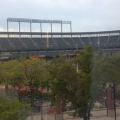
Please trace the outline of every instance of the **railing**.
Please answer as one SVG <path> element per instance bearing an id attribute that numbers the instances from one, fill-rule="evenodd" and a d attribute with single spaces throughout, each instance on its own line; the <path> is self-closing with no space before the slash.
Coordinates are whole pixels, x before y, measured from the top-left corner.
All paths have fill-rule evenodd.
<path id="1" fill-rule="evenodd" d="M 31 37 L 31 34 L 33 38 L 36 37 L 40 37 L 42 36 L 44 38 L 48 37 L 48 38 L 52 36 L 52 37 L 57 38 L 61 38 L 62 35 L 63 39 L 65 37 L 74 37 L 72 38 L 77 37 L 93 37 L 108 36 L 116 36 L 120 35 L 120 30 L 115 30 L 117 31 L 107 31 L 93 32 L 71 32 L 73 33 L 69 32 L 61 32 L 63 33 L 59 32 L 52 32 L 54 33 L 48 32 L 0 32 L 0 38 L 7 38 L 9 34 L 10 39 L 11 38 L 13 38 L 13 37 L 17 38 L 21 37 L 19 38 L 24 37 L 22 38 L 27 37 L 27 38 Z"/>

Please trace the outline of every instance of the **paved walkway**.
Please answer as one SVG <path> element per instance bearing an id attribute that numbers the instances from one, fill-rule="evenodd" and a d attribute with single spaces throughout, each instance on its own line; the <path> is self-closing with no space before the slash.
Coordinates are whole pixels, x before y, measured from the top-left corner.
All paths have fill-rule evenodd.
<path id="1" fill-rule="evenodd" d="M 92 114 L 93 115 L 90 120 L 115 120 L 114 115 L 113 113 L 113 116 L 109 117 L 107 117 L 106 112 L 106 110 L 101 110 L 103 111 L 93 111 Z M 64 120 L 84 120 L 81 118 L 82 119 L 78 118 L 73 118 L 72 116 L 68 116 L 68 114 L 64 114 Z M 55 116 L 54 115 L 50 115 L 46 114 L 45 116 L 44 114 L 44 119 L 42 120 L 55 120 Z M 41 118 L 40 114 L 38 114 L 34 116 L 32 117 L 34 118 L 30 117 L 26 120 L 41 120 Z M 120 120 L 120 109 L 117 109 L 117 120 Z M 60 120 L 59 118 L 58 120 Z"/>

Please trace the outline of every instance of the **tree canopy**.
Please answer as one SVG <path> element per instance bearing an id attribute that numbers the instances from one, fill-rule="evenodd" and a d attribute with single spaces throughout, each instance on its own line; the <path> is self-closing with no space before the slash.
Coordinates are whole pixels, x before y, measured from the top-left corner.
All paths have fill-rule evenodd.
<path id="1" fill-rule="evenodd" d="M 0 96 L 0 119 L 3 120 L 26 120 L 27 116 L 28 116 L 30 111 L 30 107 L 29 106 L 19 102 L 18 100 L 5 97 Z"/>

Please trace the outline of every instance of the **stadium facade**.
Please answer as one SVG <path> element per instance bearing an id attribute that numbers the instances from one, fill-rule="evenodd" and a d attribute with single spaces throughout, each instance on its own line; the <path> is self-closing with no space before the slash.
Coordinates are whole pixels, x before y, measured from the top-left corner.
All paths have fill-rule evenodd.
<path id="1" fill-rule="evenodd" d="M 83 49 L 86 46 L 91 46 L 95 49 L 101 51 L 111 52 L 115 52 L 120 50 L 120 30 L 112 31 L 89 32 L 72 32 L 71 23 L 70 21 L 58 21 L 54 20 L 50 21 L 46 20 L 26 19 L 14 19 L 9 18 L 8 20 L 7 18 L 7 31 L 5 32 L 0 32 L 0 59 L 11 59 L 13 58 L 25 56 L 26 57 L 34 56 L 45 57 L 55 57 L 59 55 L 73 55 L 77 52 L 76 51 Z M 31 27 L 32 23 L 40 23 L 40 26 L 42 22 L 45 23 L 51 23 L 51 32 L 32 32 L 32 31 Z M 17 32 L 10 32 L 9 29 L 9 22 L 18 22 L 19 27 L 19 31 Z M 20 27 L 21 27 L 20 24 L 22 22 L 29 22 L 30 24 L 30 32 L 21 32 Z M 61 32 L 52 32 L 52 24 L 55 24 L 53 23 L 57 23 L 61 25 Z M 70 32 L 62 32 L 62 25 L 64 24 L 69 24 L 70 26 Z"/>

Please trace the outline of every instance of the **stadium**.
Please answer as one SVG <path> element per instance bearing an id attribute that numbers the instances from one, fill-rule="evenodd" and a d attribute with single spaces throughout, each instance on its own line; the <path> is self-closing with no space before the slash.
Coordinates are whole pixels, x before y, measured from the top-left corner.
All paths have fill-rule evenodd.
<path id="1" fill-rule="evenodd" d="M 11 99 L 11 101 L 16 100 L 20 103 L 25 107 L 17 111 L 17 112 L 13 109 L 16 113 L 14 115 L 20 117 L 20 118 L 24 116 L 24 120 L 81 120 L 107 120 L 105 119 L 112 120 L 120 117 L 120 83 L 119 81 L 120 77 L 119 70 L 120 62 L 120 58 L 119 54 L 112 54 L 120 52 L 120 30 L 107 31 L 87 32 L 73 32 L 72 27 L 72 21 L 54 20 L 33 19 L 23 18 L 7 18 L 7 29 L 0 32 L 0 96 L 7 97 Z M 49 31 L 43 31 L 43 24 L 47 24 L 49 27 Z M 34 32 L 33 27 L 35 23 L 40 30 Z M 56 24 L 60 27 L 55 31 L 53 30 Z M 15 27 L 15 23 L 17 28 L 13 32 L 11 29 Z M 65 31 L 66 27 L 63 26 L 67 25 L 67 31 Z M 27 31 L 23 31 L 23 29 L 27 29 Z M 62 60 L 60 56 L 64 56 Z M 77 113 L 75 117 L 73 113 Z M 30 107 L 28 110 L 26 106 Z M 10 120 L 9 119 L 1 119 L 4 120 Z M 54 60 L 53 58 L 59 58 Z M 2 115 L 3 117 L 8 115 Z M 13 116 L 9 117 L 14 118 Z M 24 23 L 24 27 L 22 26 Z"/>
<path id="2" fill-rule="evenodd" d="M 61 55 L 75 56 L 76 51 L 83 49 L 86 46 L 90 46 L 94 48 L 95 50 L 102 51 L 109 53 L 115 52 L 119 51 L 120 47 L 120 30 L 109 31 L 91 32 L 72 32 L 72 23 L 71 21 L 53 20 L 43 20 L 35 19 L 17 18 L 8 18 L 7 21 L 7 31 L 4 31 L 0 32 L 0 59 L 12 59 L 20 57 L 26 57 L 35 56 L 48 58 L 52 58 Z M 16 23 L 14 22 L 18 23 L 19 28 L 18 26 L 19 31 L 15 31 L 13 32 L 9 31 L 10 27 L 9 26 L 10 23 Z M 21 32 L 21 23 L 28 23 L 29 25 L 29 32 Z M 43 23 L 50 24 L 51 28 L 50 26 L 51 31 L 49 32 L 43 32 L 42 29 L 42 24 L 45 24 Z M 32 32 L 32 24 L 33 24 L 36 23 L 41 26 L 40 27 L 40 32 Z M 61 25 L 60 32 L 52 32 L 53 24 L 57 24 Z M 63 32 L 63 27 L 64 23 L 69 25 L 69 31 L 71 32 Z"/>

